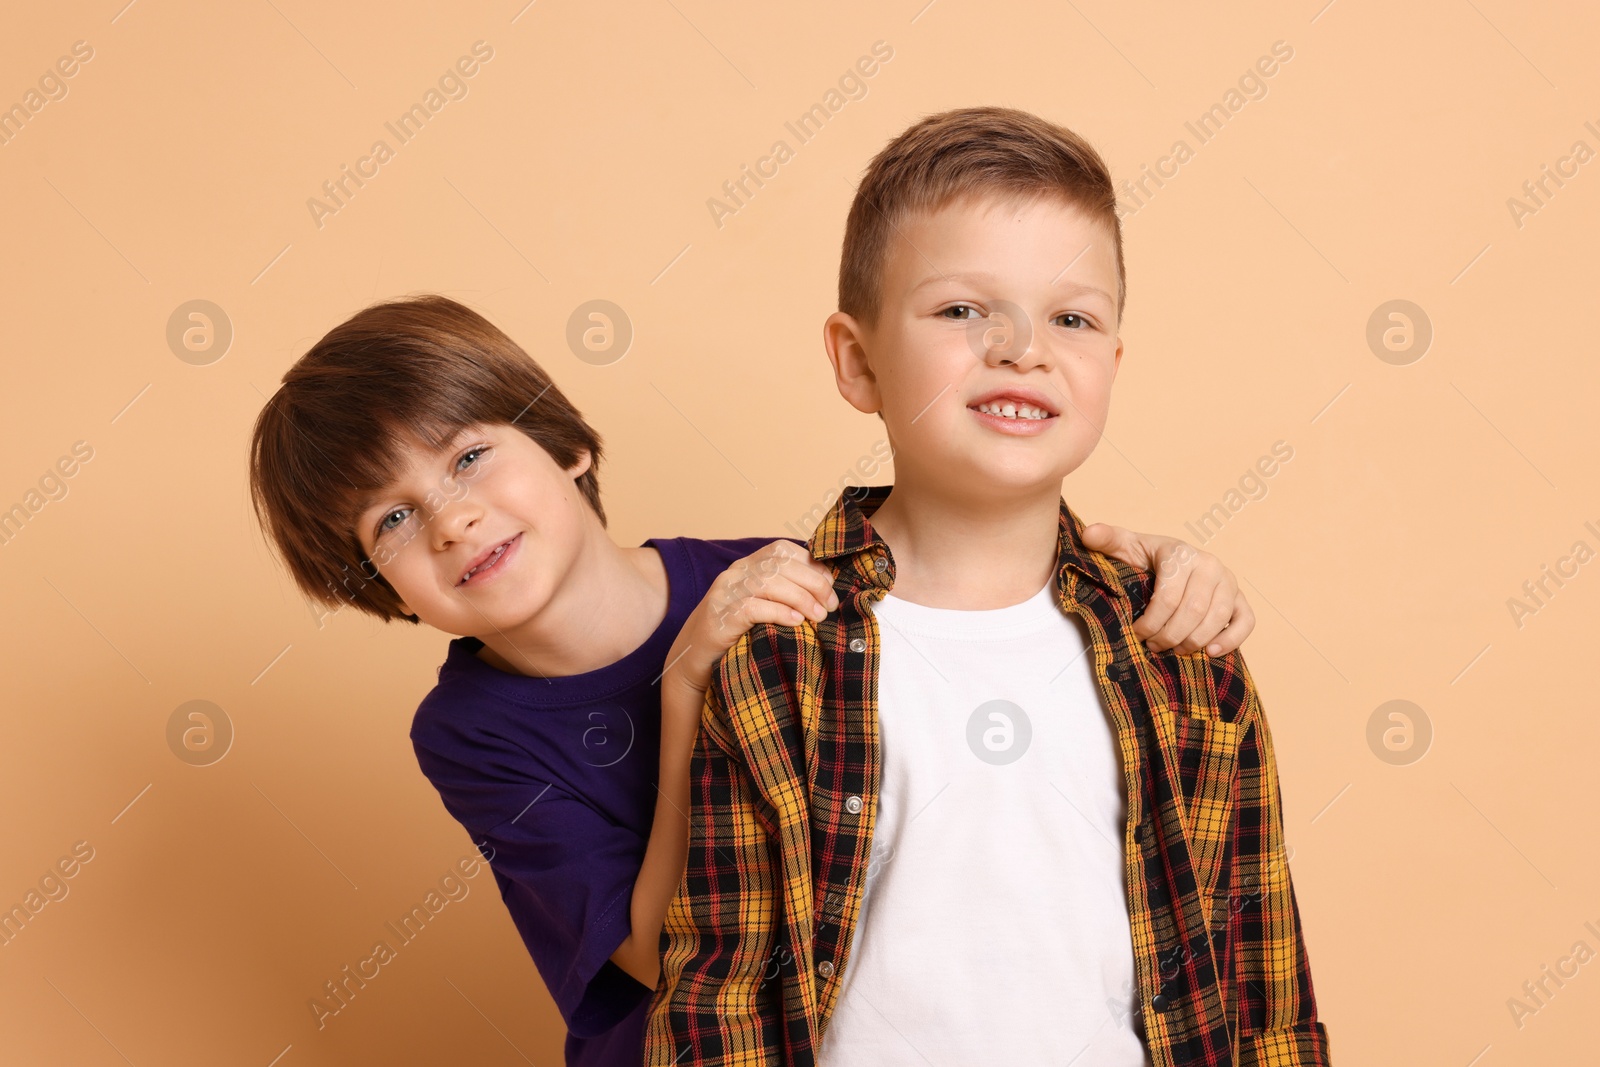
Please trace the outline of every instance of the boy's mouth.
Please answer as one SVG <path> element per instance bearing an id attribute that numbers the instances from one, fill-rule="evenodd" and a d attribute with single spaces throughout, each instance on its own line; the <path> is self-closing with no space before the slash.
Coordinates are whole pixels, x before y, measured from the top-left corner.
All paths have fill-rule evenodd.
<path id="1" fill-rule="evenodd" d="M 501 563 L 512 550 L 521 535 L 518 534 L 489 548 L 479 556 L 474 561 L 463 573 L 457 584 L 459 586 L 466 585 L 492 571 Z"/>
<path id="2" fill-rule="evenodd" d="M 982 423 L 1010 432 L 1039 432 L 1059 415 L 1054 405 L 1042 395 L 1031 390 L 1010 389 L 997 391 L 981 396 L 969 403 L 968 409 L 978 415 Z"/>

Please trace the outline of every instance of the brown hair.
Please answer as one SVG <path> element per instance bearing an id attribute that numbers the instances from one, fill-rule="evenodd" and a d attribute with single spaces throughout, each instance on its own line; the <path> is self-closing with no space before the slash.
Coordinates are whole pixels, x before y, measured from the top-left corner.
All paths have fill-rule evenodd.
<path id="1" fill-rule="evenodd" d="M 1117 313 L 1121 320 L 1125 296 L 1122 238 L 1115 193 L 1108 168 L 1096 150 L 1077 133 L 1024 111 L 998 107 L 972 107 L 933 114 L 901 132 L 872 159 L 859 185 L 847 219 L 839 273 L 839 309 L 871 326 L 880 312 L 882 275 L 891 235 L 908 214 L 936 210 L 963 196 L 982 194 L 1029 198 L 1044 195 L 1059 196 L 1105 226 L 1113 238 L 1118 272 Z"/>
<path id="2" fill-rule="evenodd" d="M 256 419 L 250 450 L 250 489 L 255 512 L 301 590 L 322 605 L 350 605 L 384 620 L 421 621 L 400 611 L 400 599 L 364 553 L 354 525 L 369 496 L 393 480 L 398 451 L 407 441 L 441 450 L 462 428 L 475 423 L 512 424 L 545 450 L 563 468 L 572 466 L 587 449 L 592 464 L 575 482 L 604 526 L 597 476 L 602 441 L 542 369 L 519 346 L 480 314 L 445 296 L 426 295 L 370 305 L 327 333 L 283 375 L 282 384 Z"/>

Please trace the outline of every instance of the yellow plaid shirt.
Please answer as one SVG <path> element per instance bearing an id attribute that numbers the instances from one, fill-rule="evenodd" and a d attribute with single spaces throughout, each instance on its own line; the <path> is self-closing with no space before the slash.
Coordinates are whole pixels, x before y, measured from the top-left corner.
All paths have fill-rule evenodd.
<path id="1" fill-rule="evenodd" d="M 649 1067 L 812 1065 L 845 974 L 868 869 L 881 768 L 876 704 L 879 634 L 870 606 L 894 584 L 894 560 L 868 520 L 892 487 L 851 490 L 835 504 L 809 540 L 811 556 L 833 568 L 840 607 L 821 622 L 789 627 L 758 624 L 717 665 L 691 766 L 692 809 L 688 864 L 662 930 L 662 977 L 650 1009 L 645 1050 Z M 1083 546 L 1081 522 L 1062 500 L 1057 580 L 1059 607 L 1082 617 L 1091 636 L 1095 681 L 1113 717 L 1126 781 L 1126 885 L 1141 1016 L 1155 1067 L 1179 1065 L 1320 1065 L 1329 1063 L 1327 1030 L 1317 1018 L 1307 957 L 1282 839 L 1281 800 L 1268 724 L 1241 655 L 1152 653 L 1131 632 L 1148 601 L 1153 576 Z"/>

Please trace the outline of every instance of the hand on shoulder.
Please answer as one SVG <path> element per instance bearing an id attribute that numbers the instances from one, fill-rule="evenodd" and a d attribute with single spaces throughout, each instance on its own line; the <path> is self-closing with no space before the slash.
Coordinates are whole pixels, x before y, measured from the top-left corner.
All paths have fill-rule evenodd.
<path id="1" fill-rule="evenodd" d="M 1132 630 L 1153 652 L 1174 649 L 1187 655 L 1203 648 L 1209 656 L 1220 656 L 1239 648 L 1255 626 L 1255 616 L 1232 571 L 1218 557 L 1177 538 L 1132 531 L 1101 522 L 1085 526 L 1082 539 L 1087 546 L 1154 574 L 1154 586 L 1148 605 Z"/>
<path id="2" fill-rule="evenodd" d="M 808 619 L 816 623 L 839 606 L 833 587 L 833 571 L 812 559 L 805 547 L 787 540 L 776 540 L 737 561 L 714 580 L 703 598 L 687 619 L 668 654 L 662 680 L 663 687 L 676 686 L 704 694 L 716 663 L 746 631 L 758 623 L 798 626 Z"/>

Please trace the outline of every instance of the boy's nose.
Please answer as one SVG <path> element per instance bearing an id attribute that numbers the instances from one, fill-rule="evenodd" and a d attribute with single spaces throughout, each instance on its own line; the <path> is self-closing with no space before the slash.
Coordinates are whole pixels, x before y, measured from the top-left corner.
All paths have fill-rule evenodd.
<path id="1" fill-rule="evenodd" d="M 1001 366 L 1037 360 L 1033 350 L 1034 329 L 1031 317 L 1022 307 L 1008 301 L 996 301 L 987 318 L 973 320 L 969 333 L 969 340 L 976 355 L 990 365 Z"/>

